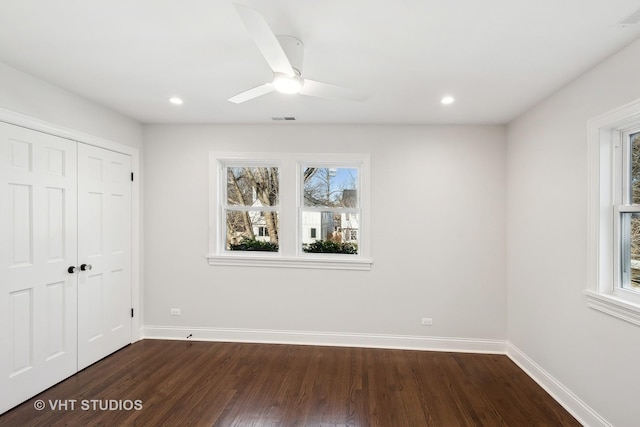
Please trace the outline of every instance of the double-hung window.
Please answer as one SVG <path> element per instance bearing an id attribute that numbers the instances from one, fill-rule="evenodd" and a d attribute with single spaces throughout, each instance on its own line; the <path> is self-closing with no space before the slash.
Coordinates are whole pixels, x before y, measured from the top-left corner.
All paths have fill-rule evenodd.
<path id="1" fill-rule="evenodd" d="M 347 167 L 339 165 L 329 165 L 321 163 L 307 163 L 301 165 L 300 176 L 300 185 L 302 192 L 299 197 L 300 225 L 302 232 L 301 248 L 304 253 L 324 253 L 357 254 L 359 249 L 357 234 L 361 213 L 359 197 L 359 167 Z"/>
<path id="2" fill-rule="evenodd" d="M 265 163 L 228 161 L 221 165 L 221 171 L 224 175 L 220 212 L 224 233 L 224 249 L 230 251 L 248 251 L 277 252 L 279 248 L 278 234 L 279 228 L 279 168 L 271 163 Z"/>
<path id="3" fill-rule="evenodd" d="M 369 156 L 355 154 L 229 153 L 210 153 L 210 245 L 208 258 L 210 265 L 233 265 L 367 270 L 371 268 L 370 247 Z"/>
<path id="4" fill-rule="evenodd" d="M 619 165 L 617 169 L 619 176 L 615 176 L 614 180 L 616 189 L 614 197 L 615 201 L 614 226 L 615 233 L 618 238 L 615 244 L 615 258 L 619 271 L 616 275 L 614 293 L 640 302 L 640 126 L 629 131 L 619 132 L 616 136 L 620 138 L 616 146 L 617 155 L 614 161 Z"/>
<path id="5" fill-rule="evenodd" d="M 586 296 L 589 307 L 635 324 L 640 325 L 640 100 L 591 120 L 588 126 L 589 192 L 588 277 L 589 281 Z"/>

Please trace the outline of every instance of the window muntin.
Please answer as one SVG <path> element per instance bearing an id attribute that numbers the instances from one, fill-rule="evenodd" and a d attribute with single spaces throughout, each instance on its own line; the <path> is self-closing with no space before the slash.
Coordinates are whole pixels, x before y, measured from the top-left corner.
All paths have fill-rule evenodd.
<path id="1" fill-rule="evenodd" d="M 275 166 L 254 166 L 248 165 L 227 165 L 223 168 L 226 181 L 223 210 L 226 220 L 224 226 L 226 240 L 225 251 L 277 252 L 279 247 L 278 237 L 279 233 L 279 168 Z"/>
<path id="2" fill-rule="evenodd" d="M 303 253 L 347 255 L 357 255 L 359 244 L 358 240 L 359 218 L 361 213 L 359 195 L 359 181 L 360 173 L 359 166 L 322 164 L 302 164 L 300 168 L 301 186 L 302 190 L 300 207 L 301 249 Z M 312 230 L 320 230 L 319 236 Z"/>

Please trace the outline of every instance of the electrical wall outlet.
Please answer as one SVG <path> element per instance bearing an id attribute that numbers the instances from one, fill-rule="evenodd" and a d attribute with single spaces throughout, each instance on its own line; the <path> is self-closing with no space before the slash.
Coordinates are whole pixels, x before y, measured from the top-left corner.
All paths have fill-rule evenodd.
<path id="1" fill-rule="evenodd" d="M 180 316 L 181 314 L 181 310 L 178 308 L 171 308 L 170 311 L 171 316 Z"/>
<path id="2" fill-rule="evenodd" d="M 431 326 L 433 325 L 433 321 L 432 318 L 422 318 L 421 320 L 421 324 L 424 326 Z"/>

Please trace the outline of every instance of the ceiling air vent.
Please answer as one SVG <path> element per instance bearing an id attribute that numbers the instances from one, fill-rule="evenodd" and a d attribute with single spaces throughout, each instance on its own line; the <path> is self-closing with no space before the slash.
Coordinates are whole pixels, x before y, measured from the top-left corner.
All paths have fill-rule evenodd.
<path id="1" fill-rule="evenodd" d="M 277 121 L 295 121 L 296 119 L 295 117 L 291 116 L 286 116 L 282 117 L 272 117 L 272 120 Z"/>
<path id="2" fill-rule="evenodd" d="M 640 21 L 640 9 L 638 9 L 626 18 L 619 22 L 619 25 L 623 26 L 632 25 L 638 24 Z"/>

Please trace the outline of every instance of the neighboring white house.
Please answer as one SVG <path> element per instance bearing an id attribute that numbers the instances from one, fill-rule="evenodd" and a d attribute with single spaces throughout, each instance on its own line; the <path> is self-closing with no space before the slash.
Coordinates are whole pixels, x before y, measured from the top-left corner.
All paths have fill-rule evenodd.
<path id="1" fill-rule="evenodd" d="M 261 212 L 257 211 L 250 211 L 249 214 L 251 221 L 253 232 L 256 240 L 268 242 L 270 239 L 265 219 Z M 256 202 L 251 206 L 257 207 L 261 207 L 262 203 L 256 199 Z"/>
<path id="2" fill-rule="evenodd" d="M 314 242 L 318 240 L 333 240 L 345 243 L 358 243 L 359 218 L 357 214 L 349 213 L 341 213 L 310 211 L 304 211 L 302 214 L 302 243 L 306 245 Z M 265 219 L 261 212 L 256 210 L 249 212 L 254 236 L 256 240 L 268 242 L 270 239 Z M 262 203 L 256 198 L 252 207 L 263 207 Z M 354 193 L 350 193 L 348 197 L 354 197 Z M 344 190 L 351 192 L 355 190 Z"/>
<path id="3" fill-rule="evenodd" d="M 357 243 L 358 237 L 359 222 L 356 214 L 345 213 L 335 214 L 331 212 L 313 212 L 303 211 L 302 228 L 302 244 L 309 244 L 319 240 L 334 240 L 345 243 Z"/>

